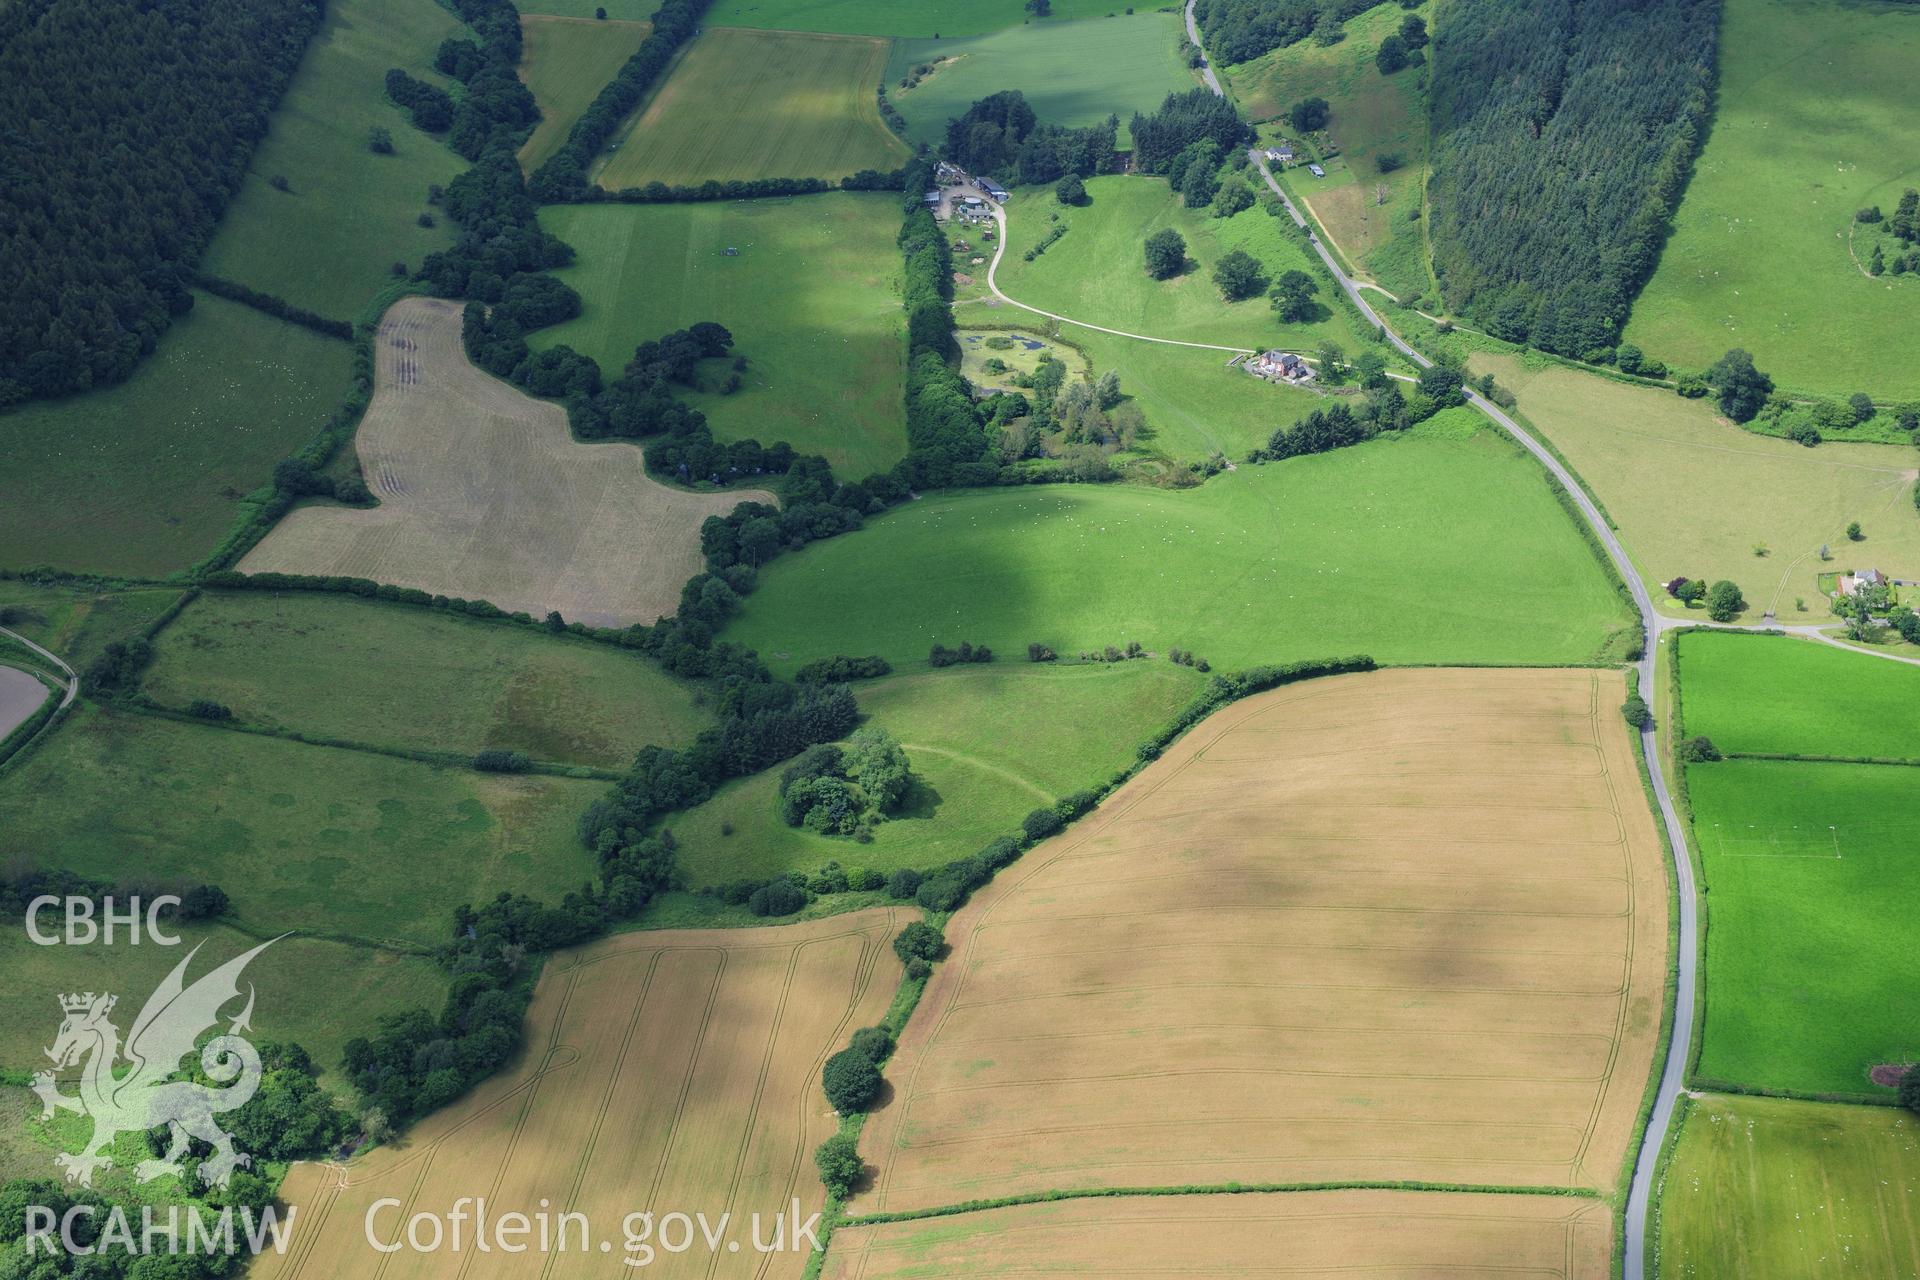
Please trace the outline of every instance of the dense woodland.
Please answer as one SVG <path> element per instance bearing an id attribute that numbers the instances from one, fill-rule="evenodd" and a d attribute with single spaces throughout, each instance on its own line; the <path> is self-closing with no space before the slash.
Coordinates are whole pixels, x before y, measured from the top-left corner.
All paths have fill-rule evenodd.
<path id="1" fill-rule="evenodd" d="M 1316 35 L 1329 44 L 1340 38 L 1342 22 L 1373 7 L 1377 0 L 1199 0 L 1195 10 L 1208 46 L 1221 63 L 1238 63 Z"/>
<path id="2" fill-rule="evenodd" d="M 193 299 L 186 287 L 309 40 L 323 18 L 323 0 L 16 0 L 0 8 L 0 116 L 12 122 L 0 138 L 0 408 L 30 397 L 56 395 L 124 380 Z"/>
<path id="3" fill-rule="evenodd" d="M 1603 354 L 1614 346 L 1632 300 L 1652 271 L 1710 118 L 1720 3 L 1713 0 L 1455 0 L 1435 30 L 1431 108 L 1435 145 L 1431 198 L 1434 267 L 1449 309 L 1469 316 L 1500 337 L 1572 356 Z"/>
<path id="4" fill-rule="evenodd" d="M 944 157 L 973 173 L 1006 175 L 1002 180 L 1028 184 L 1053 182 L 1070 173 L 1082 177 L 1109 172 L 1114 166 L 1118 120 L 1115 116 L 1098 125 L 1073 130 L 1040 122 L 1020 90 L 1007 90 L 973 102 L 968 111 L 949 121 Z"/>

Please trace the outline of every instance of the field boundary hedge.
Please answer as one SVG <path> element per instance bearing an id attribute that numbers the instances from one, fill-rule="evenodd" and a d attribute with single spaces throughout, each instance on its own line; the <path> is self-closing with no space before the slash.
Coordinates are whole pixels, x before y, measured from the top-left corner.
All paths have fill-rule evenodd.
<path id="1" fill-rule="evenodd" d="M 1603 1201 L 1607 1198 L 1589 1188 L 1429 1182 L 1414 1180 L 1333 1180 L 1320 1182 L 1191 1184 L 1159 1186 L 1065 1189 L 969 1201 L 922 1210 L 862 1215 L 845 1218 L 839 1225 L 864 1226 L 943 1218 L 1002 1208 L 1081 1199 L 1144 1198 L 1189 1195 L 1227 1195 L 1366 1190 L 1557 1197 Z"/>
<path id="2" fill-rule="evenodd" d="M 292 304 L 276 295 L 256 291 L 239 282 L 205 273 L 195 275 L 194 284 L 208 293 L 251 308 L 281 320 L 333 338 L 350 341 L 355 337 L 352 322 L 330 318 Z"/>

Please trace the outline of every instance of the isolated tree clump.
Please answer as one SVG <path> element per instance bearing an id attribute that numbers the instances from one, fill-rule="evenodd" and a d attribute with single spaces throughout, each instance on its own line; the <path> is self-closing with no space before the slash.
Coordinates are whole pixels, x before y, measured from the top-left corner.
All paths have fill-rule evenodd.
<path id="1" fill-rule="evenodd" d="M 1305 272 L 1297 269 L 1289 269 L 1278 278 L 1270 292 L 1271 305 L 1283 322 L 1302 323 L 1312 319 L 1316 308 L 1313 298 L 1318 291 L 1317 282 Z"/>
<path id="2" fill-rule="evenodd" d="M 1736 348 L 1729 351 L 1705 371 L 1704 381 L 1717 392 L 1717 401 L 1721 411 L 1736 422 L 1745 423 L 1757 416 L 1774 388 L 1771 379 L 1755 367 L 1751 355 L 1743 349 Z"/>
<path id="3" fill-rule="evenodd" d="M 881 1075 L 871 1059 L 857 1048 L 849 1047 L 838 1052 L 828 1058 L 823 1068 L 822 1081 L 827 1098 L 841 1115 L 850 1115 L 864 1111 L 878 1095 L 882 1081 Z"/>
<path id="4" fill-rule="evenodd" d="M 1186 259 L 1186 245 L 1183 237 L 1171 228 L 1164 228 L 1148 237 L 1144 243 L 1145 264 L 1149 275 L 1155 279 L 1169 279 L 1179 274 L 1184 270 Z"/>
<path id="5" fill-rule="evenodd" d="M 847 1134 L 835 1134 L 820 1145 L 815 1152 L 816 1167 L 831 1199 L 845 1199 L 854 1189 L 864 1172 L 864 1164 L 858 1153 L 856 1140 Z"/>
<path id="6" fill-rule="evenodd" d="M 1707 589 L 1706 600 L 1709 616 L 1716 622 L 1730 622 L 1746 605 L 1740 589 L 1731 580 L 1718 580 Z"/>
<path id="7" fill-rule="evenodd" d="M 1295 132 L 1308 133 L 1325 127 L 1330 118 L 1330 106 L 1325 98 L 1309 97 L 1294 104 L 1290 110 L 1288 120 Z"/>
<path id="8" fill-rule="evenodd" d="M 1259 262 L 1243 250 L 1235 249 L 1222 256 L 1215 265 L 1212 275 L 1224 298 L 1229 301 L 1239 301 L 1254 296 L 1265 288 L 1267 281 Z"/>

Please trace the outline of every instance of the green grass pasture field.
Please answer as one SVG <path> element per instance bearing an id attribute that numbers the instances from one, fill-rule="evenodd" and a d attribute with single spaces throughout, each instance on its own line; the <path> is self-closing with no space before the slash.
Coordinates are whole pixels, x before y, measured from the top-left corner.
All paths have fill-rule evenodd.
<path id="1" fill-rule="evenodd" d="M 579 639 L 343 596 L 239 592 L 205 594 L 162 633 L 143 691 L 163 705 L 182 708 L 198 697 L 222 702 L 244 722 L 375 745 L 466 753 L 492 748 L 519 750 L 545 760 L 623 769 L 642 745 L 686 745 L 710 720 L 696 704 L 696 691 L 666 675 L 642 655 Z"/>
<path id="2" fill-rule="evenodd" d="M 253 1025 L 260 1039 L 299 1042 L 323 1071 L 322 1083 L 345 1092 L 338 1070 L 346 1041 L 369 1032 L 381 1015 L 414 1007 L 441 1008 L 448 976 L 427 957 L 296 935 L 276 942 L 251 963 L 247 971 L 258 992 Z M 50 1044 L 60 1016 L 54 993 L 87 990 L 115 992 L 129 1020 L 147 995 L 196 945 L 202 948 L 189 970 L 188 980 L 264 941 L 223 925 L 190 924 L 170 931 L 182 938 L 180 946 L 127 945 L 124 930 L 112 944 L 42 947 L 30 942 L 17 920 L 0 933 L 0 963 L 10 980 L 0 987 L 0 1069 L 27 1073 L 47 1065 L 40 1050 Z M 60 930 L 56 912 L 41 921 L 43 931 Z"/>
<path id="3" fill-rule="evenodd" d="M 1205 676 L 1160 657 L 1109 664 L 1030 664 L 1023 649 L 993 664 L 927 671 L 921 663 L 897 675 L 855 687 L 866 722 L 888 730 L 904 745 L 917 781 L 901 815 L 877 825 L 871 845 L 786 827 L 778 814 L 778 767 L 730 785 L 711 800 L 668 824 L 681 841 L 680 862 L 696 885 L 811 870 L 833 859 L 845 866 L 889 870 L 902 866 L 928 868 L 973 853 L 998 836 L 1014 834 L 1025 814 L 1074 792 L 1101 784 L 1132 760 L 1137 745 L 1166 724 L 1201 689 Z"/>
<path id="4" fill-rule="evenodd" d="M 434 0 L 336 0 L 255 152 L 242 190 L 229 207 L 201 268 L 334 318 L 351 320 L 388 281 L 396 260 L 416 269 L 426 255 L 452 243 L 452 224 L 437 212 L 435 228 L 419 227 L 430 184 L 446 185 L 467 164 L 433 136 L 422 133 L 385 97 L 384 76 L 395 66 L 441 86 L 451 83 L 431 69 L 438 43 L 463 32 L 460 22 Z M 369 129 L 378 126 L 390 131 L 397 153 L 377 156 L 368 149 Z M 286 177 L 290 190 L 282 193 L 269 184 L 274 176 Z"/>
<path id="5" fill-rule="evenodd" d="M 1705 1078 L 1767 1088 L 1860 1095 L 1881 1092 L 1867 1078 L 1872 1066 L 1920 1059 L 1920 997 L 1907 977 L 1919 934 L 1912 909 L 1920 884 L 1915 835 L 1920 828 L 1920 772 L 1909 766 L 1735 760 L 1687 767 L 1687 781 L 1707 892 L 1705 1023 L 1698 1071 Z"/>
<path id="6" fill-rule="evenodd" d="M 1240 248 L 1262 263 L 1271 281 L 1287 269 L 1307 269 L 1307 248 L 1256 206 L 1227 219 L 1213 218 L 1207 210 L 1187 210 L 1162 178 L 1111 176 L 1088 181 L 1089 205 L 1063 209 L 1049 188 L 1017 192 L 1008 206 L 1009 238 L 996 279 L 1006 294 L 1024 303 L 1077 320 L 1155 337 L 1251 349 L 1279 346 L 1310 352 L 1323 340 L 1337 340 L 1351 355 L 1361 344 L 1346 313 L 1333 305 L 1330 284 L 1321 284 L 1320 319 L 1299 325 L 1280 322 L 1264 292 L 1241 302 L 1225 302 L 1211 277 L 1212 266 L 1227 252 Z M 1174 279 L 1159 282 L 1147 274 L 1142 253 L 1145 237 L 1169 226 L 1186 240 L 1190 269 Z M 1048 234 L 1056 212 L 1069 231 L 1032 262 L 1023 261 L 1024 250 Z"/>
<path id="7" fill-rule="evenodd" d="M 1028 22 L 1021 5 L 1012 0 L 719 0 L 706 16 L 716 25 L 922 38 L 979 35 Z M 1054 0 L 1051 17 L 1041 25 L 1059 25 L 1073 19 L 1097 17 L 1117 11 L 1111 0 Z M 591 0 L 535 0 L 535 8 L 544 11 L 579 5 L 591 13 Z M 651 0 L 614 0 L 618 4 L 644 4 Z"/>
<path id="8" fill-rule="evenodd" d="M 1920 669 L 1797 639 L 1697 631 L 1680 637 L 1686 733 L 1708 735 L 1723 752 L 1739 752 L 1920 759 Z"/>
<path id="9" fill-rule="evenodd" d="M 790 442 L 799 452 L 824 454 L 840 474 L 856 477 L 888 468 L 906 452 L 902 404 L 905 354 L 898 288 L 898 199 L 894 194 L 833 193 L 787 200 L 663 205 L 554 206 L 543 213 L 545 226 L 577 249 L 576 263 L 558 274 L 583 294 L 583 315 L 532 335 L 537 348 L 565 343 L 595 358 L 609 376 L 616 376 L 639 343 L 705 319 L 727 325 L 748 362 L 741 389 L 730 396 L 717 393 L 728 371 L 719 360 L 702 377 L 709 390 L 685 397 L 706 415 L 718 438 Z"/>
<path id="10" fill-rule="evenodd" d="M 1657 1241 L 1660 1275 L 1670 1277 L 1790 1276 L 1802 1279 L 1909 1276 L 1920 1270 L 1920 1119 L 1901 1110 L 1707 1094 L 1693 1099 L 1660 1195 Z"/>
<path id="11" fill-rule="evenodd" d="M 1398 295 L 1431 291 L 1426 262 L 1425 221 L 1408 215 L 1422 207 L 1427 160 L 1427 130 L 1423 86 L 1426 68 L 1410 68 L 1382 77 L 1374 60 L 1381 41 L 1399 28 L 1409 11 L 1394 3 L 1384 3 L 1345 23 L 1346 39 L 1327 47 L 1306 39 L 1226 70 L 1228 88 L 1250 120 L 1274 122 L 1260 131 L 1263 142 L 1285 140 L 1322 154 L 1322 139 L 1339 152 L 1325 160 L 1326 178 L 1317 180 L 1299 168 L 1288 179 L 1296 196 L 1303 199 L 1349 261 Z M 1283 117 L 1295 101 L 1316 96 L 1328 100 L 1332 116 L 1321 140 L 1297 138 Z M 1382 174 L 1381 156 L 1397 157 L 1399 165 Z M 1432 24 L 1431 5 L 1416 10 Z"/>
<path id="12" fill-rule="evenodd" d="M 592 858 L 576 839 L 576 818 L 608 784 L 543 776 L 486 775 L 350 750 L 327 748 L 86 706 L 0 782 L 0 859 L 64 868 L 103 881 L 215 882 L 229 894 L 236 922 L 255 932 L 286 929 L 434 946 L 445 939 L 453 908 L 506 890 L 554 900 L 592 877 Z"/>
<path id="13" fill-rule="evenodd" d="M 123 641 L 140 633 L 176 602 L 183 592 L 177 588 L 139 588 L 111 591 L 59 584 L 42 585 L 18 579 L 0 579 L 0 608 L 18 610 L 14 620 L 4 625 L 59 655 L 77 670 L 83 670 L 111 641 Z"/>
<path id="14" fill-rule="evenodd" d="M 1037 640 L 1064 652 L 1137 640 L 1151 649 L 1188 648 L 1221 668 L 1365 651 L 1383 661 L 1566 662 L 1590 659 L 1625 618 L 1624 609 L 1534 465 L 1462 409 L 1448 412 L 1408 434 L 1324 455 L 1226 473 L 1191 491 L 1079 486 L 935 495 L 899 508 L 858 531 L 771 563 L 725 636 L 754 648 L 780 672 L 833 653 L 882 653 L 904 671 L 924 663 L 931 643 L 983 642 L 1011 658 Z"/>
<path id="15" fill-rule="evenodd" d="M 627 132 L 602 163 L 596 180 L 607 189 L 640 187 L 656 181 L 672 186 L 694 186 L 707 181 L 785 177 L 838 179 L 864 169 L 892 170 L 908 159 L 908 148 L 888 129 L 879 113 L 876 95 L 888 54 L 888 41 L 868 37 L 708 27 L 690 45 Z"/>
<path id="16" fill-rule="evenodd" d="M 519 72 L 540 105 L 543 119 L 517 153 L 523 169 L 531 173 L 563 146 L 573 125 L 643 42 L 651 29 L 650 22 L 598 21 L 588 18 L 530 16 L 522 18 L 523 50 Z"/>
<path id="17" fill-rule="evenodd" d="M 40 566 L 117 575 L 160 576 L 186 568 L 215 548 L 235 520 L 243 495 L 269 482 L 274 463 L 306 443 L 332 412 L 349 383 L 351 346 L 224 300 L 197 293 L 194 310 L 174 322 L 157 349 L 124 384 L 63 399 L 27 405 L 0 416 L 0 569 Z"/>
<path id="18" fill-rule="evenodd" d="M 1655 273 L 1634 307 L 1624 336 L 1653 355 L 1687 368 L 1702 369 L 1731 347 L 1743 347 L 1784 387 L 1841 396 L 1860 390 L 1895 399 L 1920 397 L 1920 363 L 1910 356 L 1920 345 L 1920 276 L 1866 275 L 1867 235 L 1854 233 L 1855 210 L 1877 204 L 1890 215 L 1905 188 L 1920 186 L 1920 103 L 1913 94 L 1914 67 L 1920 64 L 1920 12 L 1911 5 L 1863 0 L 1727 0 L 1721 33 L 1718 99 L 1713 126 Z"/>
<path id="19" fill-rule="evenodd" d="M 1518 397 L 1518 408 L 1546 436 L 1604 504 L 1645 581 L 1675 615 L 1685 612 L 1657 587 L 1677 576 L 1734 580 L 1757 614 L 1771 606 L 1782 622 L 1819 622 L 1830 612 L 1816 587 L 1819 572 L 1848 567 L 1877 567 L 1895 577 L 1920 577 L 1920 523 L 1911 500 L 1916 458 L 1910 449 L 1867 444 L 1826 443 L 1812 449 L 1743 431 L 1715 413 L 1710 401 L 1683 399 L 1668 390 L 1624 384 L 1543 361 L 1475 353 L 1470 364 L 1474 373 L 1491 372 Z M 1867 540 L 1850 544 L 1844 530 L 1853 521 L 1861 521 Z M 1817 556 L 1825 544 L 1837 559 L 1825 564 Z"/>
<path id="20" fill-rule="evenodd" d="M 1042 122 L 1076 128 L 1119 115 L 1121 146 L 1127 145 L 1129 120 L 1135 112 L 1152 113 L 1170 92 L 1183 92 L 1197 83 L 1177 53 L 1183 29 L 1177 14 L 1143 10 L 1129 15 L 1015 25 L 986 35 L 965 35 L 942 26 L 942 39 L 899 39 L 885 67 L 889 98 L 907 122 L 911 141 L 940 144 L 950 119 L 964 113 L 972 101 L 1009 88 L 1021 90 Z M 902 78 L 920 64 L 935 67 L 913 89 L 901 89 Z"/>

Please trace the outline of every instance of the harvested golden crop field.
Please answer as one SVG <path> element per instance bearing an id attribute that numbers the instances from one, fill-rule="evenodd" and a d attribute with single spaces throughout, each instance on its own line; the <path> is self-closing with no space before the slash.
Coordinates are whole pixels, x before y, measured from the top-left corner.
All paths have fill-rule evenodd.
<path id="1" fill-rule="evenodd" d="M 407 297 L 386 312 L 377 335 L 375 395 L 355 437 L 362 469 L 381 505 L 370 510 L 328 505 L 296 508 L 240 562 L 240 571 L 356 576 L 456 597 L 485 599 L 509 611 L 559 612 L 568 620 L 606 626 L 648 623 L 675 610 L 683 582 L 703 569 L 698 526 L 744 501 L 775 502 L 765 491 L 693 493 L 659 484 L 644 473 L 642 451 L 626 442 L 580 443 L 573 439 L 562 407 L 531 398 L 474 367 L 463 352 L 459 304 Z"/>
<path id="2" fill-rule="evenodd" d="M 1624 677 L 1608 670 L 1394 670 L 1305 682 L 1242 701 L 1209 718 L 1078 825 L 1033 851 L 974 898 L 947 927 L 952 956 L 939 967 L 886 1073 L 898 1096 L 875 1114 L 862 1147 L 879 1172 L 855 1212 L 913 1211 L 980 1198 L 1082 1188 L 1389 1180 L 1613 1190 L 1632 1140 L 1661 1022 L 1667 943 L 1664 858 L 1621 713 Z"/>
<path id="3" fill-rule="evenodd" d="M 761 1253 L 750 1246 L 750 1216 L 761 1215 L 763 1243 L 772 1240 L 771 1217 L 799 1202 L 802 1219 L 822 1208 L 825 1195 L 809 1155 L 838 1125 L 821 1089 L 820 1064 L 858 1028 L 881 1020 L 900 981 L 890 938 L 914 912 L 885 908 L 782 927 L 626 934 L 550 960 L 535 992 L 519 1065 L 426 1121 L 397 1144 L 345 1165 L 297 1164 L 282 1187 L 281 1199 L 297 1213 L 285 1256 L 262 1255 L 253 1271 L 264 1280 L 330 1280 L 337 1276 L 433 1277 L 634 1275 L 622 1261 L 646 1255 L 628 1244 L 623 1220 L 633 1212 L 704 1214 L 712 1225 L 731 1212 L 731 1235 L 742 1247 L 666 1252 L 671 1236 L 658 1236 L 646 1274 L 724 1277 L 801 1273 L 808 1250 Z M 448 1224 L 462 1197 L 482 1198 L 493 1223 L 514 1212 L 551 1215 L 550 1247 L 510 1256 L 476 1251 L 471 1218 L 463 1250 L 405 1241 L 407 1221 L 424 1212 Z M 583 1213 L 591 1230 L 562 1229 L 561 1213 Z M 382 1255 L 368 1241 L 369 1210 L 373 1237 L 402 1250 Z"/>
<path id="4" fill-rule="evenodd" d="M 1609 1275 L 1610 1218 L 1603 1201 L 1575 1197 L 1360 1190 L 1059 1201 L 836 1231 L 823 1280 L 898 1280 L 929 1276 L 995 1277 L 1040 1274 L 1060 1280 L 1103 1280 L 1115 1276 L 1229 1276 L 1241 1279 L 1360 1274 L 1413 1277 L 1483 1275 L 1602 1280 Z"/>

